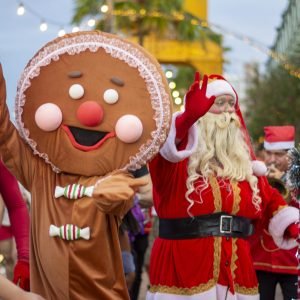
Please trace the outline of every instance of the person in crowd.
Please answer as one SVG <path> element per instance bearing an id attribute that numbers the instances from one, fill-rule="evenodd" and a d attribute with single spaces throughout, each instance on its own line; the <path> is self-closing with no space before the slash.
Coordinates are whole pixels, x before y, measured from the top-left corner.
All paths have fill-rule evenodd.
<path id="1" fill-rule="evenodd" d="M 147 183 L 146 185 L 139 187 L 134 197 L 134 202 L 132 207 L 123 218 L 119 233 L 119 237 L 122 254 L 123 266 L 127 285 L 130 295 L 130 299 L 133 300 L 138 299 L 140 292 L 140 288 L 142 281 L 142 275 L 143 271 L 145 254 L 148 247 L 148 236 L 151 223 L 150 214 L 148 213 L 153 204 L 152 197 L 152 184 L 150 175 L 147 166 L 143 167 L 131 173 L 136 178 L 143 178 Z"/>
<path id="2" fill-rule="evenodd" d="M 126 224 L 126 227 L 124 222 L 122 222 L 122 223 L 119 230 L 119 237 L 120 245 L 122 253 L 123 271 L 124 271 L 125 278 L 128 291 L 130 290 L 134 281 L 136 275 L 135 274 L 135 267 L 134 258 L 132 252 L 131 244 L 130 242 L 129 233 L 127 225 Z M 129 214 L 127 212 L 126 217 L 127 218 Z"/>
<path id="3" fill-rule="evenodd" d="M 222 300 L 259 300 L 257 279 L 252 261 L 248 239 L 253 233 L 254 223 L 264 215 L 270 220 L 269 230 L 278 246 L 289 248 L 295 247 L 298 230 L 297 224 L 299 217 L 299 210 L 288 206 L 278 191 L 269 185 L 265 176 L 266 168 L 264 164 L 256 160 L 239 106 L 237 94 L 232 86 L 220 75 L 204 76 L 200 86 L 199 72 L 195 74 L 195 81 L 185 96 L 185 110 L 174 114 L 170 132 L 166 142 L 158 154 L 149 164 L 153 187 L 154 204 L 159 218 L 159 237 L 155 240 L 152 250 L 150 264 L 150 288 L 147 294 L 147 300 L 179 299 L 184 300 L 199 299 Z"/>
<path id="4" fill-rule="evenodd" d="M 11 279 L 22 288 L 29 291 L 29 227 L 30 223 L 28 209 L 20 191 L 18 183 L 16 179 L 9 171 L 0 159 L 0 192 L 9 217 L 10 223 L 5 223 L 5 225 L 0 226 L 0 239 L 1 241 L 0 246 L 3 252 L 6 261 L 8 278 Z M 17 259 L 16 266 L 12 256 L 12 237 L 15 238 L 17 250 Z M 14 266 L 14 274 L 11 273 Z"/>
<path id="5" fill-rule="evenodd" d="M 144 178 L 147 183 L 145 186 L 139 187 L 134 197 L 134 202 L 132 208 L 127 212 L 122 221 L 119 232 L 119 237 L 122 254 L 123 265 L 127 286 L 130 293 L 131 300 L 138 297 L 139 289 L 141 281 L 142 265 L 139 264 L 140 258 L 139 259 L 140 252 L 135 248 L 138 243 L 135 243 L 135 238 L 139 236 L 144 229 L 144 221 L 145 219 L 140 204 L 146 206 L 150 201 L 152 204 L 152 185 L 151 180 L 147 166 L 143 167 L 131 173 L 136 178 Z M 139 285 L 136 285 L 138 281 Z"/>
<path id="6" fill-rule="evenodd" d="M 297 285 L 298 263 L 296 255 L 297 247 L 287 250 L 280 249 L 275 243 L 271 235 L 268 230 L 268 220 L 262 219 L 261 226 L 254 235 L 251 240 L 251 249 L 259 285 L 260 300 L 275 300 L 276 287 L 278 283 L 281 288 L 284 300 L 297 299 Z M 268 126 L 264 128 L 265 137 L 264 142 L 265 158 L 265 162 L 268 168 L 267 176 L 271 185 L 279 190 L 287 202 L 291 206 L 298 207 L 297 203 L 294 199 L 290 200 L 290 196 L 286 182 L 286 174 L 289 165 L 288 160 L 288 150 L 295 146 L 295 126 Z"/>
<path id="7" fill-rule="evenodd" d="M 149 229 L 151 225 L 151 220 L 150 216 L 149 211 L 153 204 L 152 195 L 152 184 L 150 175 L 147 166 L 143 166 L 142 168 L 133 173 L 134 177 L 142 177 L 148 182 L 147 185 L 140 187 L 135 195 L 134 200 L 134 204 L 131 210 L 131 212 L 137 222 L 138 226 L 138 230 L 136 232 L 132 231 L 129 231 L 129 235 L 131 242 L 135 265 L 135 273 L 136 275 L 130 290 L 130 300 L 137 300 L 139 296 L 141 283 L 142 283 L 142 276 L 144 265 L 145 256 L 148 246 L 148 241 Z"/>

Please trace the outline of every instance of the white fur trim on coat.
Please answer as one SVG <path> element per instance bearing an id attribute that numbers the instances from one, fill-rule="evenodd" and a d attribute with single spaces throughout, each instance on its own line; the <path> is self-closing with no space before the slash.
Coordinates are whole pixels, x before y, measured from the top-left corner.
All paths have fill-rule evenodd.
<path id="1" fill-rule="evenodd" d="M 284 249 L 291 249 L 297 246 L 298 245 L 295 239 L 287 239 L 283 237 L 284 233 L 288 226 L 296 222 L 299 222 L 299 211 L 297 208 L 293 207 L 286 207 L 279 211 L 270 221 L 268 230 L 272 236 L 275 243 L 279 248 Z"/>
<path id="2" fill-rule="evenodd" d="M 253 295 L 249 295 L 237 293 L 233 294 L 229 291 L 227 287 L 222 285 L 217 284 L 217 285 L 210 289 L 210 290 L 191 295 L 182 295 L 163 293 L 158 292 L 154 293 L 148 292 L 147 291 L 146 300 L 217 300 L 221 299 L 232 300 L 259 300 L 259 295 L 257 294 Z"/>
<path id="3" fill-rule="evenodd" d="M 176 138 L 176 134 L 175 119 L 176 119 L 178 115 L 182 114 L 182 112 L 177 112 L 173 114 L 172 121 L 169 134 L 166 141 L 160 151 L 160 154 L 167 160 L 174 163 L 178 162 L 188 157 L 192 154 L 193 154 L 196 149 L 198 141 L 197 126 L 196 124 L 192 124 L 194 125 L 189 129 L 188 136 L 188 142 L 186 148 L 186 149 L 178 151 L 175 140 Z"/>

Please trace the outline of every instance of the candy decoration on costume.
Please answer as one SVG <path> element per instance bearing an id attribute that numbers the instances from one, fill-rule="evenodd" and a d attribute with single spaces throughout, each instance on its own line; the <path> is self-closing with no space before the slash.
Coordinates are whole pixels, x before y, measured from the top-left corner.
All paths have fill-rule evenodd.
<path id="1" fill-rule="evenodd" d="M 68 224 L 58 227 L 54 225 L 50 225 L 49 231 L 49 235 L 52 237 L 58 236 L 62 239 L 67 240 L 76 240 L 81 238 L 87 240 L 91 239 L 90 238 L 90 228 L 86 227 L 82 229 L 75 225 L 71 224 Z"/>
<path id="2" fill-rule="evenodd" d="M 94 186 L 92 186 L 86 187 L 80 184 L 71 184 L 64 187 L 56 186 L 55 189 L 55 198 L 59 198 L 59 197 L 63 196 L 68 199 L 77 199 L 81 198 L 85 196 L 91 197 L 94 189 Z"/>

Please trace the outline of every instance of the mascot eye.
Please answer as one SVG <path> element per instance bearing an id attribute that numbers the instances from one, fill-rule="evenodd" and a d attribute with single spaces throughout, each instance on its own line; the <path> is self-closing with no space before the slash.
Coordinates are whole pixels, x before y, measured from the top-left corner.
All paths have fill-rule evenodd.
<path id="1" fill-rule="evenodd" d="M 143 127 L 142 123 L 140 119 L 134 115 L 125 115 L 121 117 L 120 117 L 117 122 L 115 128 L 116 135 L 122 142 L 127 143 L 133 143 L 139 140 L 143 132 Z"/>
<path id="2" fill-rule="evenodd" d="M 60 125 L 62 122 L 62 113 L 59 107 L 56 105 L 52 103 L 46 103 L 42 105 L 36 110 L 35 117 L 35 121 L 38 127 L 42 130 L 48 132 L 56 130 Z"/>
<path id="3" fill-rule="evenodd" d="M 103 97 L 105 102 L 109 104 L 113 104 L 117 102 L 119 98 L 119 95 L 117 91 L 113 89 L 108 89 L 104 92 Z"/>
<path id="4" fill-rule="evenodd" d="M 84 89 L 82 85 L 78 84 L 73 84 L 69 89 L 69 95 L 71 98 L 76 100 L 82 98 L 84 94 Z"/>

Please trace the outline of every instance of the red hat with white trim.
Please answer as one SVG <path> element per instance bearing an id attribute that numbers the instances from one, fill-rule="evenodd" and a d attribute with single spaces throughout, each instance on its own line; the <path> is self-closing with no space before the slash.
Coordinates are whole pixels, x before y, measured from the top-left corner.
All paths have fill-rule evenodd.
<path id="1" fill-rule="evenodd" d="M 264 148 L 267 150 L 287 150 L 293 148 L 295 145 L 295 127 L 293 126 L 288 125 L 286 126 L 270 126 L 264 127 L 265 138 L 264 141 Z"/>

